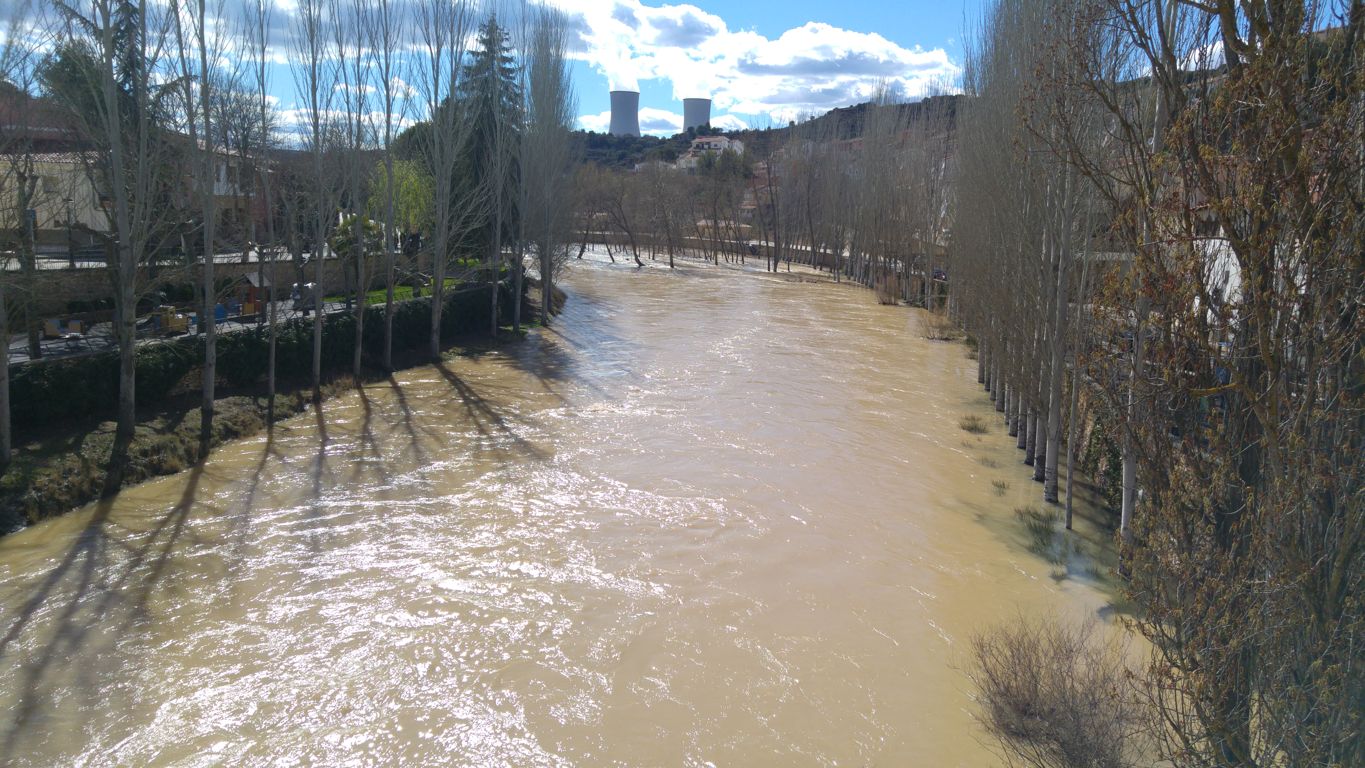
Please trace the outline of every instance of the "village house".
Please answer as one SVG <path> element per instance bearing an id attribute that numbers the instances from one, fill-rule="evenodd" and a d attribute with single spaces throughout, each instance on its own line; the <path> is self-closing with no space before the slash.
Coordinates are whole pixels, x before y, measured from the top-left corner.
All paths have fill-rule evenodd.
<path id="1" fill-rule="evenodd" d="M 706 155 L 719 155 L 727 150 L 743 156 L 745 149 L 743 143 L 738 140 L 723 136 L 702 136 L 693 140 L 690 149 L 677 161 L 677 167 L 681 169 L 692 170 L 698 167 Z"/>

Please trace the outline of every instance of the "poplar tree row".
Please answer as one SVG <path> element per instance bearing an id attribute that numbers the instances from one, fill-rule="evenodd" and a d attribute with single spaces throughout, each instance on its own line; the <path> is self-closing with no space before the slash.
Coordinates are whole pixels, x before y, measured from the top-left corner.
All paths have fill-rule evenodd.
<path id="1" fill-rule="evenodd" d="M 773 270 L 780 261 L 797 261 L 825 267 L 838 279 L 850 279 L 876 289 L 883 302 L 907 301 L 934 307 L 940 296 L 934 289 L 936 273 L 941 281 L 946 265 L 939 244 L 945 241 L 952 208 L 950 189 L 956 97 L 935 95 L 910 105 L 885 88 L 855 118 L 839 118 L 835 114 L 793 125 L 783 146 L 774 152 L 754 189 L 757 227 L 771 247 Z"/>
<path id="2" fill-rule="evenodd" d="M 1358 2 L 1126 0 L 997 0 L 989 5 L 969 47 L 958 144 L 957 211 L 952 233 L 953 315 L 979 342 L 979 375 L 1044 484 L 1045 498 L 1056 501 L 1062 446 L 1073 456 L 1078 427 L 1091 422 L 1118 443 L 1121 465 L 1121 566 L 1137 629 L 1151 644 L 1151 657 L 1131 680 L 1114 676 L 1105 701 L 1122 701 L 1128 729 L 1095 752 L 1093 716 L 1115 708 L 1087 706 L 1092 691 L 1065 687 L 1089 678 L 1093 657 L 1078 654 L 1058 679 L 1008 673 L 1021 644 L 1064 652 L 1077 646 L 1024 632 L 984 644 L 987 722 L 1016 757 L 1031 765 L 1321 766 L 1365 764 L 1365 659 L 1360 644 L 1365 635 L 1365 493 L 1362 489 L 1365 359 L 1361 309 L 1365 291 L 1365 8 Z"/>

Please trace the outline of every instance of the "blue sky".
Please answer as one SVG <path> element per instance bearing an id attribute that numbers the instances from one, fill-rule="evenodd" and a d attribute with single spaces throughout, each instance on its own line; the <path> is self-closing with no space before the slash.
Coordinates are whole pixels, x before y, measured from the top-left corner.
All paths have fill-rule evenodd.
<path id="1" fill-rule="evenodd" d="M 641 130 L 667 136 L 681 130 L 683 97 L 712 97 L 712 125 L 728 129 L 774 125 L 869 100 L 880 85 L 890 85 L 911 98 L 933 90 L 957 90 L 960 77 L 963 5 L 955 1 L 906 3 L 887 0 L 764 0 L 757 2 L 638 0 L 525 0 L 559 7 L 569 20 L 579 128 L 606 131 L 609 121 L 609 91 L 614 87 L 641 91 Z M 271 83 L 285 131 L 294 134 L 303 123 L 302 104 L 295 93 L 292 69 L 295 0 L 274 0 Z M 414 96 L 397 122 L 408 124 L 421 117 L 422 106 Z M 224 18 L 235 19 L 249 0 L 225 0 Z M 521 0 L 483 0 L 504 8 Z M 412 83 L 410 72 L 397 78 Z"/>
<path id="2" fill-rule="evenodd" d="M 605 130 L 611 87 L 641 90 L 641 130 L 669 134 L 681 126 L 681 98 L 689 96 L 713 97 L 713 124 L 728 128 L 772 124 L 866 100 L 880 83 L 889 83 L 913 97 L 933 87 L 955 89 L 960 72 L 963 5 L 951 2 L 896 3 L 888 0 L 721 2 L 706 0 L 680 4 L 653 0 L 546 0 L 569 14 L 575 34 L 575 77 L 581 127 Z"/>

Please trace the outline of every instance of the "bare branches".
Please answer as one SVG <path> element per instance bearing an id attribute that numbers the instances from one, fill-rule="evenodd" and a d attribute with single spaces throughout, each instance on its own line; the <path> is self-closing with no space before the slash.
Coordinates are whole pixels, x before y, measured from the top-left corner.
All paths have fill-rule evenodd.
<path id="1" fill-rule="evenodd" d="M 973 638 L 974 682 L 983 717 L 983 725 L 1004 745 L 1006 761 L 1041 768 L 1117 768 L 1150 764 L 1150 757 L 1143 755 L 1141 711 L 1130 678 L 1134 672 L 1125 665 L 1126 648 L 1113 640 L 1104 639 L 1095 623 L 1072 624 L 1056 619 L 1022 620 Z"/>

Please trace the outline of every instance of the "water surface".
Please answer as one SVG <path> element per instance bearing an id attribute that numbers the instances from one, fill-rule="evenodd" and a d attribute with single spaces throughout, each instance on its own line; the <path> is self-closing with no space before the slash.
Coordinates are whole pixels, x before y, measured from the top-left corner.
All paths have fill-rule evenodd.
<path id="1" fill-rule="evenodd" d="M 675 271 L 579 262 L 566 282 L 570 303 L 553 328 L 500 351 L 410 370 L 277 426 L 273 434 L 225 446 L 197 470 L 155 481 L 0 541 L 0 765 L 447 765 L 506 766 L 993 765 L 964 677 L 971 634 L 1018 613 L 1096 614 L 1105 596 L 1026 552 L 1011 510 L 1038 494 L 992 416 L 993 435 L 974 437 L 957 427 L 962 414 L 991 414 L 963 346 L 923 340 L 915 311 L 881 306 L 861 289 L 694 265 Z"/>

